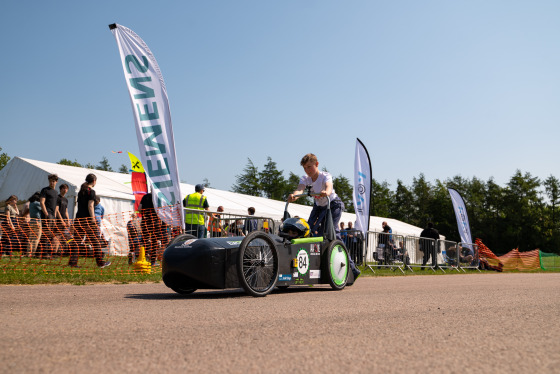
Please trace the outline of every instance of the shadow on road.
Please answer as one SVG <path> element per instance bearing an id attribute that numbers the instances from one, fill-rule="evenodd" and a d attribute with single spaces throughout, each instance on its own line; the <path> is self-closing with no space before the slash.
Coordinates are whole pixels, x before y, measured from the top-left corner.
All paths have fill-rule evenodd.
<path id="1" fill-rule="evenodd" d="M 128 299 L 149 300 L 163 300 L 186 299 L 200 300 L 217 299 L 222 299 L 246 297 L 252 297 L 245 293 L 245 291 L 241 289 L 228 289 L 224 290 L 209 290 L 197 291 L 191 294 L 183 295 L 174 292 L 164 293 L 129 294 L 124 297 Z M 324 288 L 304 286 L 300 287 L 297 286 L 282 290 L 276 288 L 270 295 L 279 294 L 292 294 L 308 292 L 323 292 L 334 291 L 330 288 Z"/>

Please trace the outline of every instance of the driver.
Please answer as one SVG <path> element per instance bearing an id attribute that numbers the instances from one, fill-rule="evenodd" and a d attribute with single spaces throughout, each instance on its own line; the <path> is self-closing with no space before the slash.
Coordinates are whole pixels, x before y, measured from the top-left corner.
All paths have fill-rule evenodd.
<path id="1" fill-rule="evenodd" d="M 293 202 L 298 199 L 294 195 L 302 194 L 307 186 L 311 185 L 311 193 L 321 194 L 316 198 L 308 221 L 311 226 L 311 236 L 323 236 L 324 227 L 323 220 L 326 214 L 326 209 L 328 202 L 327 195 L 330 199 L 330 207 L 337 239 L 341 240 L 339 225 L 339 221 L 344 208 L 344 204 L 334 191 L 332 175 L 325 171 L 319 171 L 318 167 L 319 163 L 317 158 L 314 154 L 310 153 L 304 156 L 300 163 L 307 175 L 301 177 L 299 184 L 296 191 L 288 196 L 288 201 Z"/>
<path id="2" fill-rule="evenodd" d="M 308 221 L 311 228 L 311 236 L 323 236 L 324 227 L 323 220 L 326 215 L 328 201 L 327 196 L 330 198 L 330 206 L 332 217 L 337 239 L 341 240 L 339 225 L 339 221 L 344 208 L 344 204 L 335 192 L 333 186 L 333 178 L 327 171 L 320 171 L 318 167 L 319 163 L 316 155 L 308 152 L 301 160 L 300 164 L 307 175 L 301 177 L 299 184 L 295 192 L 288 196 L 288 202 L 294 202 L 299 198 L 293 195 L 301 195 L 307 186 L 311 184 L 311 192 L 321 195 L 315 198 L 311 213 Z M 356 279 L 360 275 L 360 271 L 356 268 L 350 259 L 351 266 Z"/>

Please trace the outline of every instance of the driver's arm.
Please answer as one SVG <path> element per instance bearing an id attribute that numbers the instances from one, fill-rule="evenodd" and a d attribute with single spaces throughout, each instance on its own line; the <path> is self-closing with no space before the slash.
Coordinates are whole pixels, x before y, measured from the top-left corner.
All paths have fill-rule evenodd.
<path id="1" fill-rule="evenodd" d="M 321 194 L 323 197 L 330 196 L 333 190 L 333 183 L 329 181 L 327 181 L 325 190 L 321 191 Z"/>
<path id="2" fill-rule="evenodd" d="M 295 197 L 295 195 L 300 195 L 305 191 L 306 187 L 307 186 L 303 184 L 299 184 L 296 190 L 292 194 L 288 195 L 288 200 L 289 202 L 293 202 L 297 200 L 300 197 Z M 332 190 L 332 187 L 331 188 Z"/>

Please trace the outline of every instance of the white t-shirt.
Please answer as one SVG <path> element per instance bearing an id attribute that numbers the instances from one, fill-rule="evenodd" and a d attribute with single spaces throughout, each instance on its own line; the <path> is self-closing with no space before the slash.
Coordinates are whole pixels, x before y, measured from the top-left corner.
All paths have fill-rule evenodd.
<path id="1" fill-rule="evenodd" d="M 333 183 L 333 179 L 331 175 L 327 172 L 320 171 L 318 177 L 314 183 L 310 177 L 306 175 L 301 177 L 299 184 L 304 186 L 312 185 L 311 192 L 315 193 L 319 193 L 326 189 L 326 183 L 328 182 Z M 321 206 L 327 206 L 328 200 L 325 196 L 318 199 L 314 199 L 316 205 Z M 335 192 L 333 187 L 332 191 L 329 197 L 332 202 L 337 196 Z"/>

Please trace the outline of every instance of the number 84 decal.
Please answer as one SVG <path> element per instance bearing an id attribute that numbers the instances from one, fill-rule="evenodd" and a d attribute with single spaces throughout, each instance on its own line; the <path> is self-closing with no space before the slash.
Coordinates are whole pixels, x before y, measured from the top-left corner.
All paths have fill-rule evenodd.
<path id="1" fill-rule="evenodd" d="M 309 256 L 307 252 L 303 249 L 301 249 L 298 253 L 297 258 L 298 268 L 298 272 L 302 275 L 306 274 L 308 272 L 309 268 Z"/>

